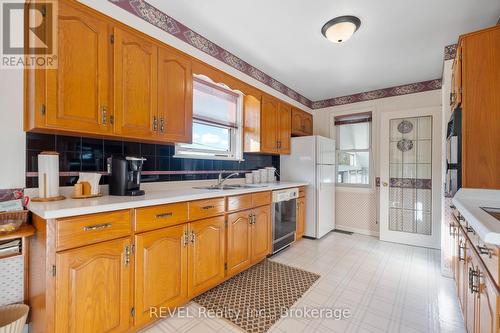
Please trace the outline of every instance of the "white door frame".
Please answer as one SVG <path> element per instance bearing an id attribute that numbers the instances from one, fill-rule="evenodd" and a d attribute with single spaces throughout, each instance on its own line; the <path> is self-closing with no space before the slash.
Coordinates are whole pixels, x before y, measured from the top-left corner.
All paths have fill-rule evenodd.
<path id="1" fill-rule="evenodd" d="M 380 120 L 380 158 L 379 163 L 380 169 L 380 198 L 379 202 L 380 208 L 380 240 L 430 248 L 440 249 L 441 218 L 442 168 L 442 111 L 440 107 L 429 107 L 427 108 L 411 109 L 407 110 L 382 112 Z M 389 143 L 390 127 L 390 119 L 406 118 L 413 117 L 421 117 L 423 116 L 432 116 L 432 208 L 431 212 L 432 216 L 432 231 L 430 236 L 389 230 L 389 155 L 390 147 Z"/>

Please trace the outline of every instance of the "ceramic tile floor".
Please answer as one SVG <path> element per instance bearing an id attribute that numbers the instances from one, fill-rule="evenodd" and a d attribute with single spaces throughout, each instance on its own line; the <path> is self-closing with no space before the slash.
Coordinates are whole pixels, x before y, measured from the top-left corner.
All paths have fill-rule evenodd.
<path id="1" fill-rule="evenodd" d="M 319 241 L 304 239 L 271 259 L 272 260 L 318 273 L 322 276 L 292 308 L 297 309 L 348 309 L 351 313 L 350 318 L 339 320 L 328 318 L 281 318 L 268 332 L 375 332 L 451 332 L 456 333 L 465 332 L 462 316 L 460 312 L 453 281 L 440 275 L 440 251 L 383 242 L 368 236 L 331 233 Z M 242 331 L 223 319 L 208 319 L 199 316 L 199 306 L 191 301 L 178 315 L 162 320 L 143 332 L 154 333 L 187 332 L 191 333 L 232 332 Z"/>

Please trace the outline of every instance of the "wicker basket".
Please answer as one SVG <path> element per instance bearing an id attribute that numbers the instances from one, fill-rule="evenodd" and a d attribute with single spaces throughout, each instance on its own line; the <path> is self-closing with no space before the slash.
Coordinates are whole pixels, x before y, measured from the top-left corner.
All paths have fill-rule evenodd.
<path id="1" fill-rule="evenodd" d="M 28 215 L 29 211 L 27 210 L 22 210 L 24 211 L 4 212 L 0 213 L 0 233 L 3 233 L 15 231 L 21 227 L 21 225 L 26 224 L 28 219 Z"/>
<path id="2" fill-rule="evenodd" d="M 22 333 L 24 328 L 25 323 L 28 315 L 29 310 L 29 306 L 22 304 L 14 304 L 0 307 L 0 333 Z"/>

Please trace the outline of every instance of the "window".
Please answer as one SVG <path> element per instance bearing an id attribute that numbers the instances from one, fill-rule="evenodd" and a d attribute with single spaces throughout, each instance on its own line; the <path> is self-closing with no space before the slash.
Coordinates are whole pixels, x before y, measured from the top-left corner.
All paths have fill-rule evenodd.
<path id="1" fill-rule="evenodd" d="M 193 80 L 193 139 L 191 144 L 176 144 L 176 150 L 175 157 L 209 159 L 242 160 L 242 101 L 243 95 L 239 92 L 234 91 L 225 86 L 211 82 L 207 77 L 195 76 Z"/>
<path id="2" fill-rule="evenodd" d="M 361 113 L 357 114 L 335 117 L 335 122 L 337 138 L 337 184 L 341 185 L 369 187 L 371 184 L 371 113 Z"/>

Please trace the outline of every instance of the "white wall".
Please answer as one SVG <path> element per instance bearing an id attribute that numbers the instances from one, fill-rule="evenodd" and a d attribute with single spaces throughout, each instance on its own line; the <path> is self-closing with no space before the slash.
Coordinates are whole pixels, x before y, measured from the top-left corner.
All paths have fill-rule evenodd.
<path id="1" fill-rule="evenodd" d="M 372 125 L 373 177 L 379 177 L 379 170 L 380 114 L 384 112 L 415 109 L 427 107 L 435 107 L 441 109 L 442 98 L 441 89 L 432 91 L 386 98 L 332 107 L 314 111 L 314 133 L 318 135 L 335 138 L 335 128 L 333 124 L 333 116 L 361 112 L 372 111 L 373 115 Z M 379 235 L 378 214 L 379 203 L 378 190 L 373 183 L 372 188 L 345 188 L 337 187 L 336 198 L 336 223 L 338 229 L 373 235 Z M 362 209 L 353 209 L 353 207 L 362 207 Z"/>
<path id="2" fill-rule="evenodd" d="M 0 173 L 0 189 L 23 187 L 25 186 L 25 134 L 23 131 L 23 74 L 22 70 L 6 69 L 0 69 Z"/>

